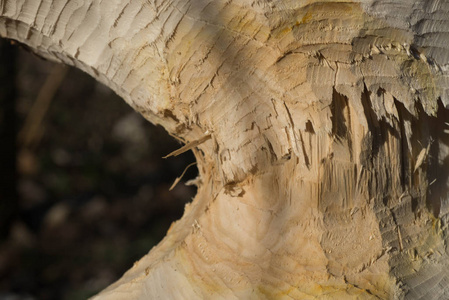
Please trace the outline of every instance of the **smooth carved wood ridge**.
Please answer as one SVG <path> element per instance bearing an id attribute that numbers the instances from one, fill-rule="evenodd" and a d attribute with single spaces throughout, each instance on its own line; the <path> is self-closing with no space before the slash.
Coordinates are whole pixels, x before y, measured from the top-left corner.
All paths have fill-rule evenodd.
<path id="1" fill-rule="evenodd" d="M 448 221 L 449 129 L 449 0 L 345 1 L 193 0 L 189 1 L 163 0 L 0 0 L 0 35 L 21 42 L 46 58 L 76 66 L 110 87 L 151 122 L 164 126 L 168 132 L 186 143 L 196 155 L 199 171 L 197 196 L 186 208 L 182 219 L 173 224 L 164 240 L 131 268 L 122 278 L 93 299 L 449 299 Z"/>

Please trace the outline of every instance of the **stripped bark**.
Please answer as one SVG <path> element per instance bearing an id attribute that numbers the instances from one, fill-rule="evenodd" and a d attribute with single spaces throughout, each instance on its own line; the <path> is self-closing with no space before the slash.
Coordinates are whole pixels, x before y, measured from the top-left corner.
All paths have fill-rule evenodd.
<path id="1" fill-rule="evenodd" d="M 355 1 L 197 1 L 89 0 L 82 1 L 0 0 L 0 35 L 20 41 L 44 57 L 79 67 L 110 87 L 150 121 L 164 126 L 168 132 L 183 141 L 195 154 L 199 168 L 198 193 L 193 202 L 187 205 L 182 219 L 173 224 L 165 239 L 121 278 L 93 299 L 198 299 L 258 299 L 262 298 L 325 299 L 444 299 L 449 297 L 448 233 L 449 129 L 449 4 L 448 0 L 394 1 L 373 0 Z"/>

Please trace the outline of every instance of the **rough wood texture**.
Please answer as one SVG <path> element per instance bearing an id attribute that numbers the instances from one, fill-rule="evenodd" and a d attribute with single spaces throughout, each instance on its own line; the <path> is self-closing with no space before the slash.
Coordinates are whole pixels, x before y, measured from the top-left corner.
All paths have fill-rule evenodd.
<path id="1" fill-rule="evenodd" d="M 163 125 L 168 132 L 189 144 L 197 157 L 199 172 L 197 197 L 186 208 L 184 217 L 174 224 L 165 239 L 121 278 L 94 299 L 316 299 L 449 299 L 448 214 L 449 136 L 449 0 L 412 1 L 340 1 L 196 0 L 190 1 L 144 0 L 0 0 L 0 35 L 22 42 L 44 57 L 77 66 L 109 86 L 152 122 Z"/>

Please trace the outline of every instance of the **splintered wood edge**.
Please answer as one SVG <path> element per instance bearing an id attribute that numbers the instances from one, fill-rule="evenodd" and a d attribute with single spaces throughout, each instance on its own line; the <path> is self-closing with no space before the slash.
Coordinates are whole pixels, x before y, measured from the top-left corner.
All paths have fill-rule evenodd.
<path id="1" fill-rule="evenodd" d="M 199 139 L 188 143 L 182 147 L 174 151 L 163 157 L 165 159 L 173 156 L 177 156 L 194 148 L 210 139 L 211 139 L 211 134 L 209 134 Z"/>

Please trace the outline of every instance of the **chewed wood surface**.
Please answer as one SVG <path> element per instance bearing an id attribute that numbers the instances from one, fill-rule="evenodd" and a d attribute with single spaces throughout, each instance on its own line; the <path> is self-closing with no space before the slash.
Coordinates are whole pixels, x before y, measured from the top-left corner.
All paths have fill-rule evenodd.
<path id="1" fill-rule="evenodd" d="M 175 155 L 191 149 L 195 154 L 200 172 L 197 197 L 186 208 L 182 219 L 173 224 L 165 239 L 132 267 L 121 279 L 93 299 L 449 299 L 449 265 L 447 244 L 449 157 L 449 1 L 263 1 L 90 0 L 80 1 L 0 0 L 0 35 L 24 43 L 44 57 L 78 67 L 107 85 L 151 122 L 162 125 L 172 135 L 186 143 Z"/>

